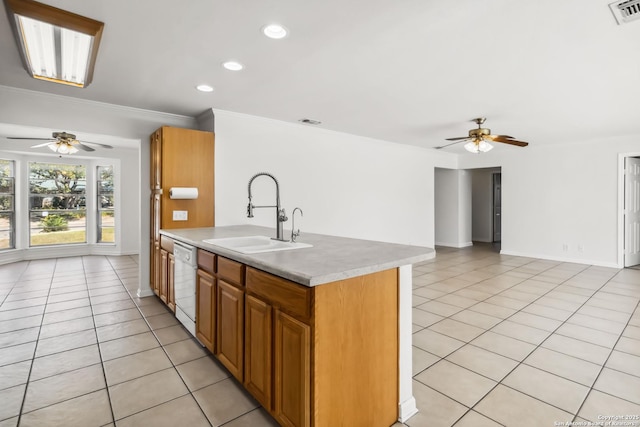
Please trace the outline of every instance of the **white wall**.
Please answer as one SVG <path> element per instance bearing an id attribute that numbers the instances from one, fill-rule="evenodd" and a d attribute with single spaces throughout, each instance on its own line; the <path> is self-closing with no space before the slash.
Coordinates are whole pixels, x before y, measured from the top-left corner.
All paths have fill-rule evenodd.
<path id="1" fill-rule="evenodd" d="M 471 218 L 471 187 L 471 172 L 463 170 L 435 168 L 435 196 L 434 200 L 435 210 L 435 244 L 440 246 L 459 247 L 464 247 L 472 245 L 471 238 L 472 223 Z"/>
<path id="2" fill-rule="evenodd" d="M 599 141 L 588 141 L 578 144 L 557 145 L 553 147 L 532 145 L 522 149 L 511 149 L 480 156 L 461 156 L 460 168 L 502 166 L 502 253 L 609 266 L 621 266 L 617 248 L 620 244 L 618 225 L 618 158 L 620 153 L 638 152 L 640 146 L 637 137 L 620 137 Z M 566 243 L 567 251 L 562 249 Z"/>
<path id="3" fill-rule="evenodd" d="M 296 217 L 296 228 L 300 227 L 302 233 L 299 240 L 304 242 L 304 232 L 310 232 L 433 247 L 434 243 L 434 166 L 439 165 L 447 167 L 455 165 L 455 156 L 443 153 L 290 123 L 216 110 L 216 225 L 253 224 L 275 227 L 275 214 L 273 209 L 256 209 L 254 219 L 247 219 L 246 214 L 248 181 L 255 173 L 263 171 L 270 172 L 279 180 L 282 204 L 289 216 L 295 206 L 300 207 L 304 213 L 304 218 Z M 266 176 L 255 179 L 252 190 L 254 205 L 273 204 L 275 199 L 275 185 Z M 290 220 L 284 226 L 290 230 Z"/>

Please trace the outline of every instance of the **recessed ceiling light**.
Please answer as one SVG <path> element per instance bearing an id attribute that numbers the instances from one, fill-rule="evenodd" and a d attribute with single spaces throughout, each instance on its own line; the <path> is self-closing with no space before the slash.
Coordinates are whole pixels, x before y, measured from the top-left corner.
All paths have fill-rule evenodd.
<path id="1" fill-rule="evenodd" d="M 288 30 L 283 26 L 279 24 L 270 24 L 265 26 L 262 30 L 265 35 L 270 38 L 275 39 L 281 39 L 287 36 Z"/>
<path id="2" fill-rule="evenodd" d="M 239 71 L 243 69 L 244 65 L 236 61 L 227 61 L 222 64 L 225 69 L 233 71 Z"/>
<path id="3" fill-rule="evenodd" d="M 197 90 L 203 92 L 211 92 L 215 89 L 214 88 L 208 85 L 202 84 L 196 87 Z"/>

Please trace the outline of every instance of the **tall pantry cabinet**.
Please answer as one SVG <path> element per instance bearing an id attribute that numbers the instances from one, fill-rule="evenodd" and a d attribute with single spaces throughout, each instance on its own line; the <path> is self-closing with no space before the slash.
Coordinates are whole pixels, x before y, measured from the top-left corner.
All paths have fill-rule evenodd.
<path id="1" fill-rule="evenodd" d="M 150 136 L 150 172 L 151 195 L 150 206 L 151 211 L 150 250 L 150 277 L 152 290 L 171 307 L 173 294 L 171 284 L 163 286 L 163 271 L 167 271 L 171 267 L 164 264 L 171 263 L 172 254 L 163 254 L 159 229 L 172 229 L 214 226 L 214 134 L 210 132 L 164 126 Z M 170 199 L 170 189 L 176 187 L 194 187 L 198 189 L 198 197 L 194 199 Z M 186 220 L 183 218 L 186 211 Z"/>

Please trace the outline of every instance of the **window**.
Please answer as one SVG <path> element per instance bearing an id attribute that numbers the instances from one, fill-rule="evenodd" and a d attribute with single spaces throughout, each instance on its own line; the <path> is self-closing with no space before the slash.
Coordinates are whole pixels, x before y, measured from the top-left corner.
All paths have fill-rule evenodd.
<path id="1" fill-rule="evenodd" d="M 0 159 L 0 250 L 15 248 L 15 192 L 14 169 L 14 165 L 13 161 Z"/>
<path id="2" fill-rule="evenodd" d="M 86 200 L 85 196 L 86 182 L 86 167 L 81 165 L 74 165 L 39 163 L 29 163 L 29 183 L 30 195 L 29 199 L 30 227 L 30 246 L 37 246 L 82 243 L 86 243 Z"/>
<path id="3" fill-rule="evenodd" d="M 97 166 L 97 242 L 100 243 L 115 243 L 115 237 L 114 233 L 115 227 L 114 204 L 114 175 L 113 166 Z"/>

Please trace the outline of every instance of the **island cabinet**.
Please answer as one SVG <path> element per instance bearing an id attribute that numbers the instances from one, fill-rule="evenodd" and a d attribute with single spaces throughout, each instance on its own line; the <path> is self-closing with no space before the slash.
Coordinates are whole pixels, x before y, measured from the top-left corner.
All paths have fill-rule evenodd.
<path id="1" fill-rule="evenodd" d="M 197 258 L 198 268 L 196 274 L 196 338 L 208 349 L 213 353 L 215 352 L 215 330 L 216 288 L 216 281 L 215 277 L 216 265 L 216 255 L 206 251 L 199 249 Z"/>
<path id="2" fill-rule="evenodd" d="M 274 417 L 283 426 L 309 426 L 313 427 L 343 425 L 390 426 L 396 422 L 398 414 L 398 275 L 397 268 L 311 287 L 306 287 L 248 266 L 246 276 L 245 331 L 245 387 Z"/>
<path id="3" fill-rule="evenodd" d="M 244 328 L 245 292 L 244 288 L 245 278 L 245 265 L 222 257 L 218 257 L 217 273 L 216 314 L 216 344 L 215 353 L 219 360 L 231 373 L 237 379 L 242 382 L 244 369 Z"/>
<path id="4" fill-rule="evenodd" d="M 398 417 L 399 388 L 398 299 L 398 272 L 396 268 L 315 286 L 305 286 L 199 248 L 196 284 L 196 337 L 262 405 L 283 426 L 296 427 L 352 426 L 385 427 L 393 425 Z"/>
<path id="5" fill-rule="evenodd" d="M 163 302 L 175 313 L 175 300 L 174 273 L 175 261 L 173 251 L 174 244 L 172 239 L 165 236 L 161 236 L 160 247 L 160 276 L 158 290 L 158 295 Z"/>

